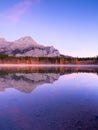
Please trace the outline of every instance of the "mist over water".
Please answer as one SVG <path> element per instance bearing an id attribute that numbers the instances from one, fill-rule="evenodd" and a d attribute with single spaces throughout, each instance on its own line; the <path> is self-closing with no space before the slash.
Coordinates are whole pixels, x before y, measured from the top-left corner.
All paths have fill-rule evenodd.
<path id="1" fill-rule="evenodd" d="M 20 66 L 16 67 L 1 67 L 0 70 L 0 130 L 98 130 L 98 69 L 97 67 L 89 66 L 82 67 L 77 66 L 77 67 L 73 66 L 67 67 L 37 67 L 39 66 L 32 67 L 28 66 L 24 67 L 18 67 Z"/>

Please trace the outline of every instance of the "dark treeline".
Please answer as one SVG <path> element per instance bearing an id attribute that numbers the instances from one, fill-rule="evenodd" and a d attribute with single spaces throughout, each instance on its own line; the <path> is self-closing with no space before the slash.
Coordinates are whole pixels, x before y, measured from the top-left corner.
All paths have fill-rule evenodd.
<path id="1" fill-rule="evenodd" d="M 71 57 L 17 57 L 11 56 L 0 54 L 0 64 L 98 64 L 98 55 L 97 57 L 93 57 L 89 58 L 91 57 L 85 58 Z"/>

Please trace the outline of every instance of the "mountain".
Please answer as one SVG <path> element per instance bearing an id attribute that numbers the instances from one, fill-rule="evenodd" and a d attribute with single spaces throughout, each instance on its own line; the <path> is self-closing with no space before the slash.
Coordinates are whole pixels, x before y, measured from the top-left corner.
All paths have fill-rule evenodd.
<path id="1" fill-rule="evenodd" d="M 3 38 L 0 38 L 0 54 L 6 54 L 10 56 L 17 56 L 15 57 L 21 56 L 26 57 L 24 56 L 41 57 L 59 57 L 60 55 L 59 51 L 52 46 L 45 46 L 41 45 L 34 41 L 31 37 L 27 36 L 28 37 L 23 37 L 15 41 L 11 42 L 7 41 Z"/>

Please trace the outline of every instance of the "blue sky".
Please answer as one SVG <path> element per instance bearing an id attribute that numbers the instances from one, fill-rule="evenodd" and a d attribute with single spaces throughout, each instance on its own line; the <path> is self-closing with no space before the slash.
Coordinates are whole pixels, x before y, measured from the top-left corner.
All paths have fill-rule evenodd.
<path id="1" fill-rule="evenodd" d="M 79 57 L 94 56 L 98 55 L 98 0 L 10 0 L 0 0 L 0 37 L 4 37 L 8 40 L 15 40 L 21 37 L 26 36 L 30 36 L 34 39 L 39 43 L 47 46 L 47 45 L 51 46 L 52 45 L 56 48 L 62 53 L 66 55 L 79 56 Z"/>

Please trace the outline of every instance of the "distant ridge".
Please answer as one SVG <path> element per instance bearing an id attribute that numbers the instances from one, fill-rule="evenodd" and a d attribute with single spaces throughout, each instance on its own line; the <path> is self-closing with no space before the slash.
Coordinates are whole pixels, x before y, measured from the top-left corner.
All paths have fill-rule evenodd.
<path id="1" fill-rule="evenodd" d="M 32 37 L 28 36 L 24 37 L 23 37 L 19 39 L 12 42 L 8 41 L 7 42 L 4 38 L 0 38 L 0 54 L 5 54 L 10 56 L 14 56 L 18 57 L 21 56 L 26 57 L 24 56 L 37 57 L 60 57 L 61 55 L 59 51 L 52 46 L 46 46 L 38 44 L 37 42 L 32 39 Z"/>

